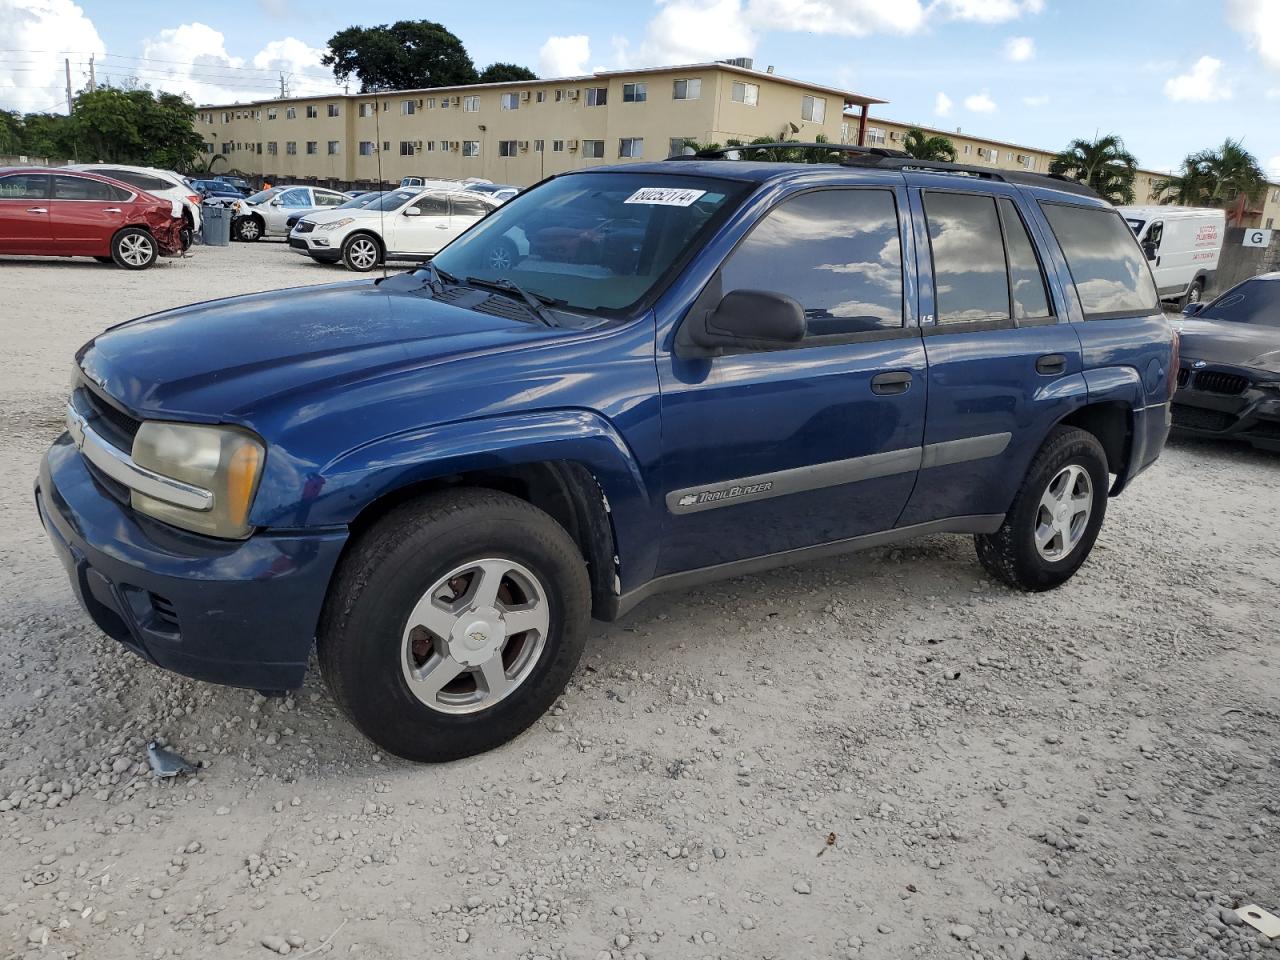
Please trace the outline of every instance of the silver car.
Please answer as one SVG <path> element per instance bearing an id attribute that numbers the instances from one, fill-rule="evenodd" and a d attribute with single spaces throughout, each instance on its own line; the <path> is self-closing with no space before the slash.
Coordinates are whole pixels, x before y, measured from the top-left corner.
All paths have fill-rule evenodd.
<path id="1" fill-rule="evenodd" d="M 288 237 L 287 221 L 292 217 L 339 206 L 347 202 L 348 197 L 337 191 L 307 186 L 276 186 L 230 204 L 233 213 L 232 236 L 240 241 L 253 242 L 265 237 Z"/>

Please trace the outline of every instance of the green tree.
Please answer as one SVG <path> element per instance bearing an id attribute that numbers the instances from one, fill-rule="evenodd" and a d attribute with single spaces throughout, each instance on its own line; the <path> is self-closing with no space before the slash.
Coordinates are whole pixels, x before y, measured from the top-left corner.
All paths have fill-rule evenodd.
<path id="1" fill-rule="evenodd" d="M 76 155 L 85 160 L 134 164 L 174 169 L 189 167 L 201 150 L 202 138 L 194 129 L 195 108 L 189 101 L 178 95 L 166 93 L 156 94 L 145 88 L 121 89 L 114 87 L 100 87 L 94 91 L 83 92 L 74 100 L 74 110 L 69 122 L 69 131 Z"/>
<path id="2" fill-rule="evenodd" d="M 1135 198 L 1134 183 L 1136 171 L 1136 159 L 1124 147 L 1122 139 L 1116 135 L 1110 134 L 1093 140 L 1076 139 L 1054 157 L 1050 165 L 1050 173 L 1067 176 L 1088 185 L 1101 196 L 1115 204 L 1132 204 Z"/>
<path id="3" fill-rule="evenodd" d="M 21 114 L 14 112 L 0 110 L 0 154 L 17 154 L 22 152 L 22 130 L 23 126 Z"/>
<path id="4" fill-rule="evenodd" d="M 910 128 L 903 139 L 903 150 L 913 158 L 924 161 L 942 161 L 955 163 L 957 156 L 955 148 L 951 140 L 944 136 L 927 134 L 919 128 Z"/>
<path id="5" fill-rule="evenodd" d="M 1192 206 L 1209 206 L 1225 208 L 1234 204 L 1242 195 L 1250 201 L 1256 201 L 1267 188 L 1267 179 L 1255 156 L 1243 148 L 1241 141 L 1228 139 L 1219 147 L 1189 154 L 1184 160 L 1178 174 L 1153 183 L 1153 189 L 1160 195 L 1160 202 Z"/>
<path id="6" fill-rule="evenodd" d="M 24 115 L 21 120 L 21 153 L 33 156 L 72 159 L 76 157 L 69 116 L 58 114 L 43 113 Z"/>
<path id="7" fill-rule="evenodd" d="M 339 82 L 346 82 L 353 74 L 359 78 L 362 92 L 392 89 L 413 89 L 476 83 L 477 72 L 460 39 L 439 23 L 423 20 L 405 21 L 370 27 L 352 26 L 335 33 L 328 43 L 329 52 L 320 61 L 331 68 Z"/>
<path id="8" fill-rule="evenodd" d="M 537 76 L 533 71 L 525 67 L 512 63 L 504 63 L 498 62 L 490 65 L 480 72 L 477 82 L 488 83 L 537 80 Z"/>

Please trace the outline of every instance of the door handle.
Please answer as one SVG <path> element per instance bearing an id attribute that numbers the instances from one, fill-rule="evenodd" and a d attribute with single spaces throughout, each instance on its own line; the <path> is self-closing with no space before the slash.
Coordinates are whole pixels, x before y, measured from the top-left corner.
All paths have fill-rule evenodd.
<path id="1" fill-rule="evenodd" d="M 437 224 L 435 228 L 441 230 L 445 230 L 449 229 L 448 225 L 444 224 Z"/>
<path id="2" fill-rule="evenodd" d="M 1035 366 L 1037 373 L 1047 376 L 1062 375 L 1066 369 L 1066 357 L 1060 354 L 1051 354 L 1039 357 L 1036 361 Z"/>
<path id="3" fill-rule="evenodd" d="M 901 371 L 877 374 L 871 381 L 872 392 L 881 395 L 893 395 L 905 393 L 911 385 L 912 377 L 911 372 Z"/>
<path id="4" fill-rule="evenodd" d="M 44 214 L 48 212 L 47 208 L 39 207 L 32 208 L 28 208 L 26 212 L 36 214 Z"/>
<path id="5" fill-rule="evenodd" d="M 107 213 L 120 213 L 122 212 L 121 208 L 104 208 L 102 212 Z"/>
<path id="6" fill-rule="evenodd" d="M 1160 256 L 1157 256 L 1155 262 L 1155 266 L 1160 266 L 1161 258 Z"/>

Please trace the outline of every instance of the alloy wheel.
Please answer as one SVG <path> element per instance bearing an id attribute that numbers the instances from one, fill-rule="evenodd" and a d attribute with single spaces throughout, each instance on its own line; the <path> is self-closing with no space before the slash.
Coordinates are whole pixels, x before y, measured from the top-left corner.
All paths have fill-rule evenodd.
<path id="1" fill-rule="evenodd" d="M 378 257 L 377 245 L 372 240 L 365 238 L 359 238 L 352 242 L 349 248 L 349 256 L 356 269 L 367 270 L 376 265 Z"/>
<path id="2" fill-rule="evenodd" d="M 152 258 L 154 254 L 153 244 L 147 236 L 140 234 L 132 234 L 121 239 L 119 246 L 119 253 L 122 260 L 130 266 L 139 267 L 146 265 Z"/>
<path id="3" fill-rule="evenodd" d="M 406 620 L 401 646 L 402 673 L 412 694 L 427 707 L 448 714 L 471 714 L 487 709 L 513 693 L 529 678 L 546 644 L 551 619 L 546 589 L 528 568 L 510 559 L 487 558 L 461 565 L 437 581 L 418 601 Z"/>
<path id="4" fill-rule="evenodd" d="M 1058 562 L 1070 555 L 1080 542 L 1088 526 L 1093 504 L 1093 492 L 1092 481 L 1087 470 L 1076 464 L 1069 464 L 1056 473 L 1041 496 L 1036 518 L 1034 537 L 1036 548 L 1042 558 L 1051 562 Z"/>

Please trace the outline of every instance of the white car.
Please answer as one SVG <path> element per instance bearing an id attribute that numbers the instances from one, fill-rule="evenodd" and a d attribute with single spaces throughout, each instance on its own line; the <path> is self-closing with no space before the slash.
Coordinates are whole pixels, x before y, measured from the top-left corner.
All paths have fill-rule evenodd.
<path id="1" fill-rule="evenodd" d="M 232 237 L 237 240 L 252 242 L 269 236 L 284 237 L 289 235 L 287 221 L 292 216 L 340 206 L 350 199 L 340 192 L 323 188 L 299 185 L 271 187 L 242 200 L 232 201 Z"/>
<path id="2" fill-rule="evenodd" d="M 70 165 L 66 169 L 88 172 L 111 178 L 157 197 L 179 202 L 185 222 L 182 239 L 184 249 L 190 246 L 194 237 L 202 227 L 201 206 L 202 199 L 198 192 L 189 186 L 181 175 L 176 172 L 155 168 L 118 164 L 91 163 Z"/>
<path id="3" fill-rule="evenodd" d="M 342 262 L 352 271 L 367 272 L 386 260 L 426 260 L 499 205 L 484 195 L 453 190 L 411 189 L 392 190 L 380 200 L 359 209 L 325 211 L 309 214 L 296 224 L 289 236 L 289 247 L 322 263 Z"/>

